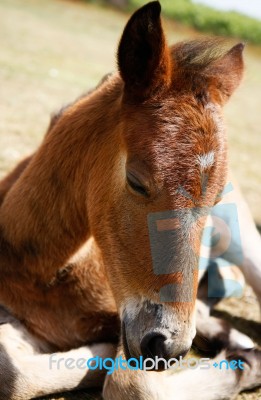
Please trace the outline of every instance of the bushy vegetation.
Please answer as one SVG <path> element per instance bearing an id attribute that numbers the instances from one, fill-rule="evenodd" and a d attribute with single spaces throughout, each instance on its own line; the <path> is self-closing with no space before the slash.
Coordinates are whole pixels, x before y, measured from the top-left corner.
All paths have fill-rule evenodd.
<path id="1" fill-rule="evenodd" d="M 172 18 L 185 24 L 193 27 L 200 31 L 214 33 L 212 34 L 232 37 L 236 37 L 257 44 L 261 44 L 261 22 L 253 18 L 234 12 L 226 12 L 218 11 L 209 7 L 199 4 L 192 3 L 192 0 L 161 0 L 163 14 L 168 17 Z M 129 4 L 131 8 L 136 8 L 146 4 L 146 0 L 129 0 Z"/>

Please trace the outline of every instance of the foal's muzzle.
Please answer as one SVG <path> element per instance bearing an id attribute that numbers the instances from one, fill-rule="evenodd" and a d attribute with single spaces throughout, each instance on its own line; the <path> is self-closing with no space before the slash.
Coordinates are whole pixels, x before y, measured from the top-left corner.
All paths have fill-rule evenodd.
<path id="1" fill-rule="evenodd" d="M 195 329 L 193 321 L 185 320 L 177 315 L 171 307 L 160 304 L 154 304 L 148 301 L 146 300 L 134 316 L 133 312 L 128 313 L 128 307 L 126 307 L 122 317 L 122 339 L 125 355 L 127 359 L 134 358 L 138 359 L 141 355 L 145 359 L 149 358 L 153 359 L 158 358 L 162 358 L 167 361 L 174 358 L 184 357 L 191 347 L 192 341 L 195 335 Z"/>

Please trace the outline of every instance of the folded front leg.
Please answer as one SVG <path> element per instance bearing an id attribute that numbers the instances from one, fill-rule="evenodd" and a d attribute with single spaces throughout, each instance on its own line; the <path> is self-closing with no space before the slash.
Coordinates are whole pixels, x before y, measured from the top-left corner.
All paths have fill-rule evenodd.
<path id="1" fill-rule="evenodd" d="M 121 400 L 125 399 L 130 400 L 170 400 L 171 397 L 164 393 L 164 380 L 163 375 L 164 373 L 143 371 L 143 370 L 118 369 L 106 377 L 103 392 L 103 396 L 104 400 Z M 126 359 L 121 345 L 117 353 L 116 357 Z"/>
<path id="2" fill-rule="evenodd" d="M 114 358 L 116 349 L 114 345 L 107 343 L 94 344 L 65 352 L 59 352 L 52 354 L 48 353 L 48 345 L 42 343 L 29 333 L 23 325 L 0 306 L 0 400 L 27 400 L 36 397 L 64 391 L 69 391 L 82 388 L 102 386 L 106 371 L 98 368 L 94 370 L 87 368 L 87 360 L 97 356 L 103 358 L 109 357 Z"/>
<path id="3" fill-rule="evenodd" d="M 187 370 L 183 372 L 177 373 L 168 378 L 169 384 L 165 383 L 164 386 L 170 393 L 169 400 L 227 400 L 234 399 L 235 396 L 242 391 L 252 389 L 261 385 L 261 350 L 237 350 L 233 352 L 228 351 L 220 353 L 216 358 L 211 360 L 209 369 L 203 369 Z M 223 360 L 227 360 L 227 362 L 236 362 L 238 366 L 239 360 L 244 364 L 240 364 L 244 369 L 237 368 L 236 370 L 224 367 L 225 363 Z M 216 368 L 214 365 L 218 365 Z M 222 360 L 223 362 L 220 367 Z"/>
<path id="4" fill-rule="evenodd" d="M 228 400 L 233 399 L 240 391 L 253 388 L 261 385 L 261 351 L 252 349 L 253 350 L 236 350 L 232 352 L 223 352 L 215 358 L 209 361 L 209 369 L 187 369 L 184 371 L 171 373 L 171 371 L 160 372 L 139 370 L 135 371 L 119 369 L 106 377 L 103 393 L 104 400 L 121 400 L 123 399 L 134 400 Z M 218 369 L 214 365 L 220 365 L 221 360 L 226 360 L 225 364 L 233 361 L 240 364 L 244 369 L 236 369 L 223 367 Z M 117 352 L 117 357 L 124 357 L 121 349 Z"/>
<path id="5" fill-rule="evenodd" d="M 86 363 L 88 359 L 96 357 L 105 358 L 109 357 L 114 359 L 115 349 L 114 345 L 106 343 L 101 343 L 88 346 L 84 346 L 70 351 L 51 354 L 36 354 L 9 360 L 9 365 L 14 372 L 14 382 L 10 388 L 9 397 L 1 397 L 2 386 L 0 389 L 0 400 L 27 400 L 36 397 L 50 394 L 100 386 L 102 387 L 106 371 L 98 368 L 94 370 L 87 368 Z M 1 370 L 5 372 L 0 373 L 0 382 L 5 381 L 6 370 Z"/>

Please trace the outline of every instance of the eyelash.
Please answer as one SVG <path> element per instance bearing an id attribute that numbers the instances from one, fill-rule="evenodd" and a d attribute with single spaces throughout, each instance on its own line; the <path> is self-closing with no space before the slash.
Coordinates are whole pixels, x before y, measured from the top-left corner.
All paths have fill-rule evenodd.
<path id="1" fill-rule="evenodd" d="M 127 176 L 127 182 L 130 187 L 136 192 L 143 196 L 144 196 L 148 197 L 149 195 L 145 187 L 137 181 L 137 182 L 132 181 L 128 175 Z M 137 179 L 133 177 L 135 180 Z"/>

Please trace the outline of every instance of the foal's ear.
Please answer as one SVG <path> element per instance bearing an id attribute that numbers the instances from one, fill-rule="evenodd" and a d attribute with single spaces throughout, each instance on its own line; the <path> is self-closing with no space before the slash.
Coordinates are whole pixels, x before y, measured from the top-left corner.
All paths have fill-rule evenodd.
<path id="1" fill-rule="evenodd" d="M 120 73 L 122 78 L 125 83 L 125 95 L 129 96 L 137 100 L 143 100 L 155 94 L 166 87 L 170 81 L 171 77 L 170 66 L 170 56 L 161 24 L 160 14 L 161 8 L 159 1 L 153 1 L 142 7 L 134 13 L 128 22 L 124 30 L 118 49 L 118 64 Z"/>
<path id="2" fill-rule="evenodd" d="M 244 44 L 240 43 L 233 47 L 220 59 L 216 61 L 209 67 L 209 71 L 206 72 L 209 76 L 209 93 L 211 100 L 218 103 L 222 105 L 228 100 L 241 81 L 243 74 L 244 69 L 243 54 Z"/>

